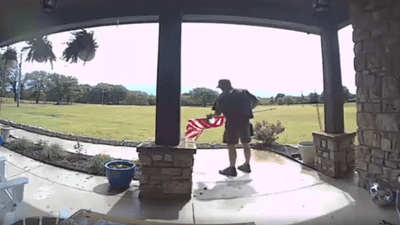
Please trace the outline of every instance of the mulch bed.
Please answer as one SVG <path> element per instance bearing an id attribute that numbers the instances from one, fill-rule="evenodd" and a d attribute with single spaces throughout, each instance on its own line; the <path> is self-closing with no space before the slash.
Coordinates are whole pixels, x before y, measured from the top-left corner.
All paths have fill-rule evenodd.
<path id="1" fill-rule="evenodd" d="M 70 170 L 84 173 L 94 175 L 105 176 L 98 173 L 95 169 L 92 162 L 95 158 L 94 156 L 72 153 L 67 151 L 63 151 L 63 156 L 60 158 L 50 160 L 41 154 L 42 149 L 39 149 L 37 144 L 35 144 L 35 149 L 26 151 L 18 151 L 10 148 L 8 143 L 4 143 L 3 146 L 8 149 L 18 153 L 29 158 L 51 165 L 62 168 Z"/>
<path id="2" fill-rule="evenodd" d="M 64 155 L 60 158 L 50 160 L 41 154 L 42 150 L 38 148 L 38 144 L 35 144 L 36 148 L 30 151 L 20 151 L 14 150 L 9 147 L 9 143 L 4 143 L 3 146 L 22 155 L 38 161 L 58 167 L 70 170 L 84 173 L 92 175 L 104 176 L 96 171 L 93 165 L 94 156 L 73 153 L 67 151 L 63 151 Z M 288 145 L 281 145 L 276 143 L 267 145 L 256 143 L 251 143 L 251 147 L 256 150 L 265 151 L 270 151 L 290 158 L 298 162 L 302 163 L 300 154 L 298 148 Z M 202 143 L 197 146 L 198 149 L 218 149 L 227 148 L 226 144 L 212 144 Z M 238 148 L 242 148 L 242 146 L 238 144 Z M 10 138 L 11 141 L 16 139 L 14 138 Z"/>

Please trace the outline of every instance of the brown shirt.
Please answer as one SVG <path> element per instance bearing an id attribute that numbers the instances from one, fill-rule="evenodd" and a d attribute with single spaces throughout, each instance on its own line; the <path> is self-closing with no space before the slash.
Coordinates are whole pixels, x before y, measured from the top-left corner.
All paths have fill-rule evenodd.
<path id="1" fill-rule="evenodd" d="M 244 120 L 254 118 L 252 111 L 254 102 L 258 101 L 257 97 L 256 97 L 246 90 L 244 89 L 233 89 L 227 92 L 223 92 L 218 98 L 214 104 L 212 110 L 216 110 L 223 113 L 227 120 L 227 121 L 240 120 Z"/>

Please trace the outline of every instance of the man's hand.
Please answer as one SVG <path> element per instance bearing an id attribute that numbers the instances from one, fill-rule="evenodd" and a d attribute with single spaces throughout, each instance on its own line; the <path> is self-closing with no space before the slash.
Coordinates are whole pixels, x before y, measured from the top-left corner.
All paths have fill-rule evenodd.
<path id="1" fill-rule="evenodd" d="M 207 114 L 206 117 L 207 120 L 211 119 L 215 116 L 211 113 L 209 114 Z"/>
<path id="2" fill-rule="evenodd" d="M 213 117 L 219 117 L 221 114 L 221 112 L 215 111 L 215 114 L 214 112 Z"/>

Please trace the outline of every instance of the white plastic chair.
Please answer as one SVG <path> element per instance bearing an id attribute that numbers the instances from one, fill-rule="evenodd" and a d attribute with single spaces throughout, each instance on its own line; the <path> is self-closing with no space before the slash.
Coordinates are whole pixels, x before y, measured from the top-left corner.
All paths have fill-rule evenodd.
<path id="1" fill-rule="evenodd" d="M 5 177 L 5 162 L 8 160 L 4 157 L 0 157 L 0 224 L 4 223 L 2 220 L 7 212 L 13 212 L 18 203 L 22 202 L 23 199 L 24 185 L 28 183 L 28 178 L 19 178 L 8 180 Z"/>

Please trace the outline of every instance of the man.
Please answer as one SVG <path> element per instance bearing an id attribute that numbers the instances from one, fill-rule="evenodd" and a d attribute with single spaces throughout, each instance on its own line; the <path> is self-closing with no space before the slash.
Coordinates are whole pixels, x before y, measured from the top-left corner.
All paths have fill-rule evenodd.
<path id="1" fill-rule="evenodd" d="M 253 116 L 252 110 L 258 105 L 259 101 L 254 95 L 250 94 L 247 90 L 235 89 L 231 86 L 230 80 L 223 79 L 219 81 L 218 87 L 223 91 L 216 101 L 212 109 L 215 110 L 214 116 L 224 115 L 226 119 L 226 123 L 224 137 L 224 143 L 228 143 L 230 165 L 228 168 L 219 171 L 220 174 L 230 176 L 237 176 L 237 172 L 235 167 L 237 155 L 236 148 L 239 138 L 244 147 L 245 163 L 237 168 L 244 172 L 250 173 L 251 171 L 249 163 L 251 154 L 249 144 L 251 140 L 250 131 L 250 120 Z"/>

